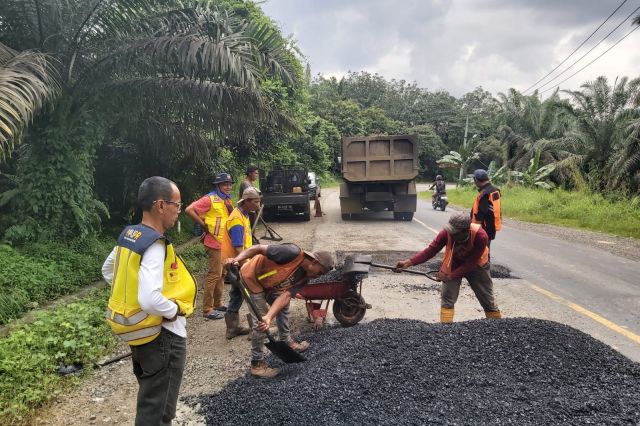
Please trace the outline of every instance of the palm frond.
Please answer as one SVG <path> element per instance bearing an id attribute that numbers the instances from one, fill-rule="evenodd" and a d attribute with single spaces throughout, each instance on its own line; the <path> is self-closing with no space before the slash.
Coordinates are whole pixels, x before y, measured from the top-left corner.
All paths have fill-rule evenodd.
<path id="1" fill-rule="evenodd" d="M 0 65 L 0 157 L 4 158 L 13 150 L 16 143 L 20 141 L 20 133 L 40 108 L 48 101 L 56 97 L 59 91 L 58 77 L 49 57 L 40 53 L 27 51 L 16 54 L 5 46 L 0 43 L 0 55 L 3 59 Z M 10 59 L 6 60 L 10 55 L 15 55 Z"/>

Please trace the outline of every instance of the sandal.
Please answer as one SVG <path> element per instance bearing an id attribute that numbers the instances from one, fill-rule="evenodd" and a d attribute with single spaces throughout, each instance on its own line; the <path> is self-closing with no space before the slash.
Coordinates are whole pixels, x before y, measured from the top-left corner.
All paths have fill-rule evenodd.
<path id="1" fill-rule="evenodd" d="M 225 312 L 227 311 L 227 306 L 222 305 L 213 309 L 216 311 L 223 312 Z"/>
<path id="2" fill-rule="evenodd" d="M 216 320 L 224 318 L 224 313 L 216 310 L 214 310 L 207 314 L 204 314 L 203 317 L 208 320 Z"/>

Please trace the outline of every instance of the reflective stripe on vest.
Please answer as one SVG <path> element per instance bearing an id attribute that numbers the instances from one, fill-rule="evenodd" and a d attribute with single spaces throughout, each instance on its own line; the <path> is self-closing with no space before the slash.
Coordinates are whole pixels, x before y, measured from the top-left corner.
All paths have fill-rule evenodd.
<path id="1" fill-rule="evenodd" d="M 145 344 L 149 342 L 156 338 L 161 332 L 161 325 L 157 325 L 155 326 L 151 326 L 146 328 L 124 333 L 117 334 L 119 338 L 128 343 L 132 342 L 145 340 Z"/>
<path id="2" fill-rule="evenodd" d="M 152 229 L 143 225 L 134 225 L 125 229 L 118 240 L 116 248 L 116 257 L 114 277 L 106 315 L 107 321 L 113 332 L 132 346 L 141 345 L 149 342 L 156 338 L 159 332 L 164 318 L 142 311 L 138 301 L 138 284 L 140 265 L 145 251 L 158 240 L 163 240 L 165 244 L 165 259 L 163 267 L 162 295 L 166 298 L 175 300 L 179 304 L 181 311 L 181 315 L 188 316 L 193 312 L 197 290 L 195 280 L 180 257 L 175 252 L 173 245 L 169 242 L 163 236 Z"/>
<path id="3" fill-rule="evenodd" d="M 242 250 L 250 248 L 253 244 L 253 238 L 251 230 L 251 224 L 248 216 L 243 214 L 239 208 L 235 208 L 227 219 L 225 226 L 225 231 L 223 236 L 222 253 L 223 260 L 229 258 L 236 256 L 236 251 L 231 240 L 230 231 L 233 228 L 237 226 L 241 226 L 243 230 L 243 241 Z"/>
<path id="4" fill-rule="evenodd" d="M 489 211 L 494 217 L 494 224 L 496 232 L 501 230 L 501 193 L 497 188 L 491 186 L 487 189 L 492 191 L 488 193 L 486 189 L 479 192 L 474 201 L 471 217 L 472 223 L 483 224 L 477 220 L 477 215 L 480 201 L 486 194 L 490 202 L 490 206 Z"/>
<path id="5" fill-rule="evenodd" d="M 107 307 L 106 316 L 107 319 L 121 325 L 125 326 L 129 326 L 137 324 L 149 317 L 149 314 L 143 311 L 141 311 L 128 317 L 117 313 L 108 308 Z"/>
<path id="6" fill-rule="evenodd" d="M 285 264 L 278 264 L 263 255 L 257 255 L 241 266 L 240 273 L 243 280 L 251 292 L 255 293 L 259 293 L 276 287 L 280 290 L 285 290 L 297 283 L 292 283 L 288 286 L 282 288 L 278 287 L 283 283 L 290 279 L 298 269 L 304 260 L 305 256 L 304 252 L 300 249 L 300 253 L 290 262 Z"/>
<path id="7" fill-rule="evenodd" d="M 454 251 L 456 245 L 450 235 L 447 233 L 447 243 L 440 271 L 449 274 L 452 272 L 453 251 Z M 471 224 L 470 235 L 469 239 L 463 248 L 465 250 L 469 253 L 473 250 L 476 234 L 482 227 L 478 224 Z M 489 260 L 489 250 L 486 246 L 481 256 L 477 262 L 477 266 L 482 267 L 486 265 Z"/>
<path id="8" fill-rule="evenodd" d="M 211 209 L 204 215 L 203 219 L 208 228 L 210 233 L 218 243 L 222 244 L 223 240 L 223 233 L 229 214 L 225 200 L 213 193 L 209 195 L 211 203 Z"/>

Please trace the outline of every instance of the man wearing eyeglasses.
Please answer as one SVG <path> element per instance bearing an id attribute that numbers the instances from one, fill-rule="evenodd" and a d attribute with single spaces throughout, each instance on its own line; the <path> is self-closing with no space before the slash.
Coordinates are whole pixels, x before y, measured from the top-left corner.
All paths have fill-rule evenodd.
<path id="1" fill-rule="evenodd" d="M 223 268 L 222 247 L 226 222 L 234 207 L 231 196 L 233 180 L 229 173 L 219 173 L 213 182 L 214 190 L 192 203 L 185 209 L 185 213 L 196 223 L 203 227 L 202 242 L 206 248 L 209 260 L 209 270 L 205 279 L 203 302 L 203 315 L 205 319 L 215 320 L 224 318 L 224 313 L 228 309 L 223 304 L 224 280 L 225 271 Z"/>
<path id="2" fill-rule="evenodd" d="M 142 223 L 126 227 L 119 236 L 116 246 L 105 261 L 101 271 L 105 279 L 111 285 L 111 289 L 106 318 L 115 334 L 131 346 L 133 370 L 139 384 L 135 424 L 140 425 L 170 424 L 176 413 L 176 405 L 186 359 L 186 317 L 193 312 L 197 290 L 196 283 L 180 257 L 176 255 L 173 245 L 164 236 L 165 231 L 174 226 L 181 208 L 180 192 L 176 184 L 165 178 L 156 176 L 146 179 L 141 185 L 138 192 L 138 203 L 143 212 Z"/>

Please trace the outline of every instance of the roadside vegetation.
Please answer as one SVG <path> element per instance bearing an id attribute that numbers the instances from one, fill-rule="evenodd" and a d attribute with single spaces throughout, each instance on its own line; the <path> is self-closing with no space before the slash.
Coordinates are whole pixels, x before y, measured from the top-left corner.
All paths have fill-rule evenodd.
<path id="1" fill-rule="evenodd" d="M 10 332 L 0 340 L 0 424 L 28 423 L 29 415 L 37 408 L 56 397 L 80 380 L 83 375 L 89 374 L 103 359 L 111 354 L 117 342 L 104 318 L 109 291 L 107 287 L 94 290 L 87 296 L 63 306 L 35 312 L 33 319 L 27 323 L 12 323 Z M 194 244 L 178 252 L 189 266 L 192 274 L 197 275 L 204 271 L 207 265 L 207 259 L 202 245 Z M 58 372 L 59 367 L 78 365 L 83 367 L 82 375 L 61 376 Z"/>
<path id="2" fill-rule="evenodd" d="M 15 322 L 23 314 L 100 279 L 100 267 L 123 226 L 139 221 L 140 214 L 135 205 L 137 188 L 144 177 L 162 175 L 178 183 L 185 204 L 210 191 L 212 176 L 226 170 L 239 180 L 250 163 L 266 170 L 277 164 L 302 164 L 322 177 L 322 188 L 338 185 L 341 136 L 416 133 L 420 146 L 420 178 L 430 182 L 438 172 L 461 183 L 474 168 L 488 168 L 496 184 L 520 185 L 505 192 L 505 214 L 526 220 L 595 229 L 638 238 L 638 198 L 640 194 L 640 79 L 622 77 L 612 82 L 602 77 L 570 92 L 559 91 L 541 102 L 537 92 L 528 97 L 513 89 L 494 95 L 479 87 L 457 98 L 444 90 L 431 91 L 405 80 L 391 80 L 365 71 L 349 73 L 341 79 L 313 74 L 302 52 L 253 1 L 240 0 L 115 0 L 107 2 L 3 0 L 0 16 L 0 322 L 14 330 L 0 341 L 0 411 L 11 423 L 58 392 L 69 381 L 54 375 L 59 363 L 92 363 L 112 346 L 101 318 L 106 296 L 102 291 L 72 305 L 52 309 L 28 325 Z M 207 265 L 202 247 L 197 243 L 183 252 L 192 270 L 199 271 Z M 181 232 L 173 229 L 168 235 L 177 246 L 192 238 L 192 222 L 181 216 Z M 470 189 L 450 196 L 468 197 Z"/>
<path id="3" fill-rule="evenodd" d="M 624 199 L 618 200 L 598 194 L 590 194 L 584 191 L 569 191 L 561 189 L 550 191 L 538 188 L 528 188 L 520 186 L 509 186 L 501 188 L 503 216 L 529 222 L 550 224 L 607 233 L 624 237 L 640 238 L 640 196 L 629 200 Z M 451 204 L 470 209 L 477 193 L 474 186 L 465 188 L 448 190 L 447 195 Z M 421 198 L 431 200 L 431 192 L 422 192 Z"/>

